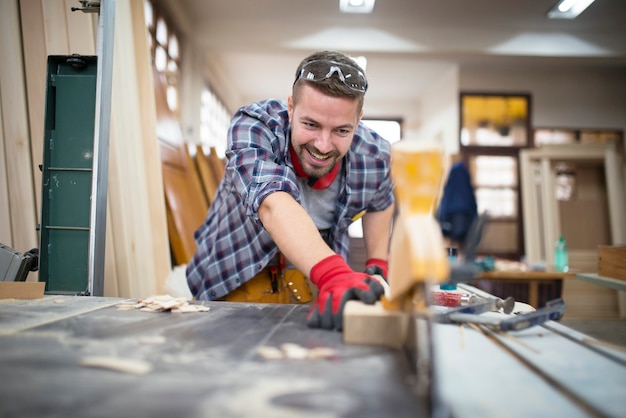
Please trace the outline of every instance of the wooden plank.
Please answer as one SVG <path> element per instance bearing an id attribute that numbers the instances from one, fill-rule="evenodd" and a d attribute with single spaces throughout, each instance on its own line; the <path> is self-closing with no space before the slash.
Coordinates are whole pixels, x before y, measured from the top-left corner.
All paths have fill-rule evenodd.
<path id="1" fill-rule="evenodd" d="M 44 294 L 45 282 L 0 282 L 0 299 L 38 299 L 43 298 Z"/>
<path id="2" fill-rule="evenodd" d="M 66 17 L 66 7 L 65 0 L 41 0 L 43 10 L 45 38 L 45 43 L 47 55 L 71 55 L 68 36 L 68 23 Z"/>
<path id="3" fill-rule="evenodd" d="M 563 298 L 567 306 L 564 318 L 617 318 L 619 314 L 618 299 L 616 290 L 602 287 L 595 284 L 588 283 L 578 280 L 566 280 L 563 285 Z"/>
<path id="4" fill-rule="evenodd" d="M 137 89 L 139 100 L 138 107 L 133 114 L 138 117 L 141 128 L 141 139 L 142 143 L 141 156 L 136 156 L 144 161 L 145 177 L 146 181 L 143 185 L 147 196 L 148 211 L 140 215 L 147 216 L 149 222 L 150 240 L 147 245 L 151 250 L 152 263 L 154 264 L 154 279 L 161 294 L 172 265 L 168 236 L 166 210 L 164 195 L 163 175 L 158 143 L 155 129 L 156 123 L 156 113 L 154 89 L 152 78 L 152 65 L 148 43 L 146 35 L 144 2 L 140 0 L 134 0 L 129 3 L 133 21 L 131 25 L 132 35 L 135 51 L 135 77 L 134 84 Z"/>
<path id="5" fill-rule="evenodd" d="M 10 246 L 13 246 L 11 220 L 10 216 L 9 195 L 9 187 L 8 183 L 7 172 L 5 169 L 1 169 L 0 172 L 0 242 Z M 6 167 L 5 143 L 3 123 L 2 101 L 0 97 L 0 164 L 4 167 Z"/>
<path id="6" fill-rule="evenodd" d="M 598 246 L 598 275 L 626 281 L 626 246 L 622 245 L 623 246 Z"/>
<path id="7" fill-rule="evenodd" d="M 197 250 L 193 234 L 202 223 L 208 211 L 208 204 L 204 198 L 204 193 L 177 119 L 168 107 L 166 97 L 166 80 L 154 70 L 154 77 L 157 114 L 157 137 L 160 145 L 165 195 L 168 211 L 168 225 L 175 265 L 186 264 Z"/>
<path id="8" fill-rule="evenodd" d="M 527 153 L 527 150 L 520 150 L 521 187 L 523 207 L 523 219 L 525 250 L 527 261 L 530 264 L 545 262 L 545 257 L 542 257 L 541 246 L 541 229 L 539 226 L 542 219 L 539 214 L 539 209 L 537 187 L 534 174 L 534 164 Z"/>
<path id="9" fill-rule="evenodd" d="M 213 169 L 214 178 L 218 184 L 219 184 L 225 173 L 225 162 L 218 157 L 215 147 L 210 147 L 209 160 L 211 164 L 212 171 Z"/>
<path id="10" fill-rule="evenodd" d="M 541 195 L 543 218 L 543 232 L 545 256 L 545 260 L 551 268 L 554 264 L 554 244 L 557 240 L 560 234 L 560 215 L 558 210 L 554 192 L 555 188 L 555 181 L 552 170 L 552 161 L 545 157 L 541 159 Z"/>
<path id="11" fill-rule="evenodd" d="M 85 13 L 78 11 L 72 13 L 71 8 L 80 6 L 76 0 L 65 0 L 63 8 L 65 12 L 65 19 L 67 23 L 67 32 L 68 46 L 70 54 L 93 55 L 97 55 L 96 47 L 98 24 L 98 13 Z M 116 2 L 116 7 L 120 6 Z"/>
<path id="12" fill-rule="evenodd" d="M 219 181 L 215 176 L 215 172 L 211 166 L 211 162 L 208 157 L 204 152 L 202 145 L 196 145 L 196 153 L 194 159 L 195 163 L 203 188 L 208 205 L 210 206 L 216 193 Z"/>
<path id="13" fill-rule="evenodd" d="M 29 144 L 30 143 L 24 73 L 24 63 L 21 44 L 21 35 L 18 2 L 14 0 L 3 3 L 2 12 L 0 16 L 0 50 L 0 98 L 2 110 L 3 145 L 5 154 L 4 159 L 8 189 L 8 199 L 11 228 L 11 246 L 19 251 L 24 251 L 37 247 L 38 243 L 36 228 L 37 223 L 31 155 Z"/>
<path id="14" fill-rule="evenodd" d="M 116 3 L 116 33 L 114 49 L 114 63 L 113 74 L 110 141 L 109 188 L 108 208 L 112 222 L 107 229 L 111 231 L 113 248 L 108 248 L 107 253 L 113 250 L 116 262 L 115 271 L 106 270 L 106 280 L 112 280 L 111 273 L 115 273 L 119 294 L 107 296 L 146 297 L 158 292 L 160 285 L 158 277 L 163 281 L 169 271 L 169 253 L 164 246 L 161 251 L 153 246 L 153 236 L 165 231 L 164 212 L 162 219 L 155 223 L 151 206 L 164 205 L 162 198 L 155 202 L 150 200 L 147 184 L 153 180 L 148 177 L 146 165 L 159 163 L 157 159 L 151 161 L 143 154 L 147 142 L 141 139 L 145 136 L 155 141 L 154 133 L 150 138 L 148 129 L 142 125 L 142 119 L 137 117 L 137 112 L 142 111 L 142 101 L 139 90 L 135 87 L 142 76 L 138 71 L 149 71 L 149 67 L 142 66 L 139 70 L 135 56 L 141 56 L 134 41 L 133 16 L 128 2 Z M 147 54 L 147 46 L 144 46 L 143 54 Z M 136 262 L 143 259 L 150 262 Z"/>
<path id="15" fill-rule="evenodd" d="M 41 182 L 42 178 L 39 166 L 42 162 L 43 156 L 44 121 L 46 79 L 43 75 L 47 70 L 47 52 L 45 46 L 44 20 L 41 0 L 20 0 L 20 14 L 22 30 L 22 40 L 25 65 L 25 75 L 28 103 L 28 110 L 30 134 L 30 145 L 32 156 L 32 168 L 34 184 L 36 208 L 38 223 L 41 219 Z"/>
<path id="16" fill-rule="evenodd" d="M 105 272 L 104 291 L 103 296 L 108 297 L 119 297 L 123 295 L 130 295 L 129 284 L 127 280 L 125 281 L 120 280 L 116 268 L 118 264 L 116 259 L 115 250 L 115 245 L 112 232 L 111 233 L 112 227 L 107 228 L 106 239 L 105 268 Z M 107 225 L 113 226 L 114 224 L 111 219 L 111 212 L 108 205 L 107 208 Z"/>
<path id="17" fill-rule="evenodd" d="M 624 185 L 626 181 L 624 169 L 623 152 L 618 152 L 613 143 L 605 152 L 604 163 L 609 205 L 609 214 L 611 225 L 612 244 L 622 244 L 626 243 L 626 193 Z"/>
<path id="18" fill-rule="evenodd" d="M 375 345 L 399 348 L 402 347 L 406 340 L 410 316 L 405 312 L 385 310 L 380 302 L 373 305 L 368 305 L 360 301 L 348 301 L 344 307 L 343 322 L 343 339 L 346 344 L 356 344 Z"/>

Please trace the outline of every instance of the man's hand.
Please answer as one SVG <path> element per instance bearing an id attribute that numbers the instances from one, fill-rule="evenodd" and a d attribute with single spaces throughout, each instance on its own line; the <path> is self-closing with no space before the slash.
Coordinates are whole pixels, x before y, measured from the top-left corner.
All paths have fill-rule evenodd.
<path id="1" fill-rule="evenodd" d="M 387 261 L 381 259 L 375 258 L 371 258 L 366 261 L 365 266 L 364 272 L 369 275 L 378 275 L 382 277 L 387 282 L 388 266 Z"/>
<path id="2" fill-rule="evenodd" d="M 345 262 L 341 256 L 336 254 L 323 259 L 312 268 L 310 274 L 311 281 L 318 286 L 318 296 L 307 316 L 307 326 L 315 328 L 342 330 L 343 318 L 343 309 L 347 300 L 360 300 L 367 304 L 374 304 L 384 293 L 383 287 L 378 281 L 367 274 L 353 271 Z"/>

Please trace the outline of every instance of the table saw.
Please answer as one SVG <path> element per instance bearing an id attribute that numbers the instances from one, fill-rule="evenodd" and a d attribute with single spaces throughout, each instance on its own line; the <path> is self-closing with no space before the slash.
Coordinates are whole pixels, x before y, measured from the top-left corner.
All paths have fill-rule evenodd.
<path id="1" fill-rule="evenodd" d="M 206 302 L 209 312 L 188 313 L 152 312 L 116 309 L 125 299 L 78 296 L 47 296 L 37 300 L 0 300 L 0 416 L 38 417 L 45 416 L 99 416 L 202 417 L 416 417 L 433 415 L 459 417 L 543 417 L 624 416 L 626 409 L 626 354 L 620 348 L 610 347 L 552 321 L 506 336 L 482 332 L 456 324 L 433 324 L 433 364 L 438 407 L 431 412 L 417 394 L 411 365 L 403 350 L 386 347 L 343 344 L 341 332 L 306 328 L 308 306 Z M 288 342 L 308 349 L 324 347 L 331 350 L 332 356 L 316 359 L 285 358 L 273 360 L 261 357 L 259 347 L 279 347 Z M 141 373 L 91 367 L 83 360 L 91 358 L 134 360 L 150 366 Z M 466 291 L 482 292 L 470 286 L 460 285 Z"/>

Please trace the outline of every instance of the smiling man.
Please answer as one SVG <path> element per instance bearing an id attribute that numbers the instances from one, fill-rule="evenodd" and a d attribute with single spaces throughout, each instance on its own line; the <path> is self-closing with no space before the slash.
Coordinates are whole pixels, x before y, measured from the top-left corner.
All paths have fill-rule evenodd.
<path id="1" fill-rule="evenodd" d="M 367 81 L 361 68 L 345 54 L 323 50 L 305 58 L 298 67 L 292 93 L 287 102 L 268 100 L 251 104 L 238 110 L 233 117 L 228 139 L 226 171 L 206 219 L 195 234 L 198 250 L 186 268 L 189 288 L 197 299 L 269 303 L 313 303 L 306 319 L 309 327 L 342 330 L 343 307 L 348 300 L 357 299 L 369 304 L 377 301 L 383 292 L 378 276 L 386 277 L 388 248 L 394 201 L 390 172 L 390 143 L 360 122 Z M 366 272 L 356 272 L 348 266 L 349 245 L 348 226 L 361 216 L 367 257 Z"/>

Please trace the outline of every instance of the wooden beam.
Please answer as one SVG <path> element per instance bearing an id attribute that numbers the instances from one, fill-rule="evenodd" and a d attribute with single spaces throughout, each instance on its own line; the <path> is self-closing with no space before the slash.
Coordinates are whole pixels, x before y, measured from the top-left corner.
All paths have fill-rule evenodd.
<path id="1" fill-rule="evenodd" d="M 6 169 L 7 198 L 11 225 L 11 242 L 5 243 L 20 251 L 25 251 L 38 246 L 36 229 L 37 223 L 34 192 L 31 154 L 24 72 L 24 61 L 22 51 L 19 10 L 17 0 L 12 0 L 3 3 L 0 19 L 0 57 L 0 99 L 2 111 L 2 120 L 4 155 L 3 165 Z"/>
<path id="2" fill-rule="evenodd" d="M 367 305 L 360 301 L 348 301 L 344 307 L 343 326 L 343 335 L 344 343 L 349 344 L 377 345 L 398 348 L 402 347 L 406 340 L 408 332 L 409 321 L 410 317 L 406 312 L 386 310 L 380 302 L 373 305 Z"/>

